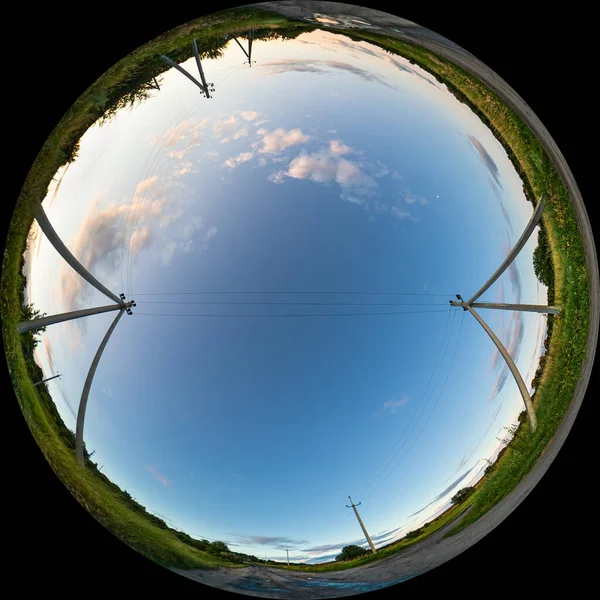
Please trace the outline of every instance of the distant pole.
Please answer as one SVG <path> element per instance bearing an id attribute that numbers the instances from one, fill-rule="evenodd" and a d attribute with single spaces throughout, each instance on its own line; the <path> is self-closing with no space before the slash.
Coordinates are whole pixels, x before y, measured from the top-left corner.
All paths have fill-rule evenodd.
<path id="1" fill-rule="evenodd" d="M 362 503 L 354 504 L 350 496 L 349 497 L 351 504 L 345 506 L 349 508 L 353 508 L 354 512 L 359 523 L 361 527 L 366 539 L 370 546 L 373 553 L 376 553 L 376 549 L 364 525 L 358 512 L 357 507 Z"/>
<path id="2" fill-rule="evenodd" d="M 287 564 L 289 567 L 289 551 L 290 550 L 286 549 L 287 557 Z"/>
<path id="3" fill-rule="evenodd" d="M 40 385 L 40 384 L 51 380 L 56 378 L 61 377 L 61 374 L 57 374 L 57 375 L 47 378 L 41 380 L 33 384 L 33 386 L 35 386 Z"/>
<path id="4" fill-rule="evenodd" d="M 122 308 L 114 320 L 104 337 L 99 347 L 93 360 L 85 382 L 78 410 L 76 425 L 76 437 L 75 441 L 77 462 L 81 467 L 85 466 L 83 447 L 83 432 L 85 415 L 88 397 L 94 375 L 100 359 L 113 331 L 126 309 Z"/>

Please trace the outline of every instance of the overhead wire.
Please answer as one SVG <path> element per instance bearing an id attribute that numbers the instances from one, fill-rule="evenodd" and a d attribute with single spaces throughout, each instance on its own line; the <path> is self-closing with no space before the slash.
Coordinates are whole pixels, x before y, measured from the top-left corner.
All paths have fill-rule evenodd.
<path id="1" fill-rule="evenodd" d="M 435 412 L 446 386 L 449 376 L 452 371 L 454 364 L 462 331 L 462 327 L 464 319 L 464 311 L 460 321 L 459 330 L 453 353 L 450 360 L 449 367 L 446 372 L 444 379 L 436 400 L 423 425 L 414 439 L 412 444 L 407 451 L 393 468 L 388 473 L 376 488 L 372 489 L 367 498 L 371 496 L 375 491 L 381 487 L 389 477 L 400 465 L 410 453 L 422 435 L 430 421 L 432 416 Z"/>
<path id="2" fill-rule="evenodd" d="M 439 370 L 441 371 L 451 337 L 448 333 L 451 318 L 451 310 L 449 307 L 444 332 L 441 338 L 442 342 L 440 347 L 440 351 L 423 394 L 423 398 L 418 409 L 414 412 L 408 425 L 405 429 L 400 437 L 385 457 L 377 466 L 361 487 L 357 493 L 362 494 L 368 490 L 382 475 L 403 448 L 413 431 L 431 397 L 434 389 L 431 385 Z M 375 476 L 375 474 L 382 465 L 384 465 L 380 473 Z"/>
<path id="3" fill-rule="evenodd" d="M 262 305 L 293 306 L 438 306 L 445 305 L 445 303 L 379 303 L 357 302 L 264 302 L 234 301 L 148 301 L 143 300 L 135 302 L 141 304 L 149 304 L 192 305 Z"/>
<path id="4" fill-rule="evenodd" d="M 359 495 L 368 489 L 385 471 L 389 464 L 388 460 L 390 456 L 399 443 L 403 442 L 393 459 L 402 448 L 408 439 L 405 435 L 407 427 L 397 442 L 393 445 L 391 449 L 371 473 L 364 481 L 357 493 Z M 442 342 L 440 346 L 440 354 L 439 354 L 427 385 L 425 389 L 424 398 L 427 398 L 427 392 L 440 363 L 441 352 L 443 351 L 445 341 L 447 340 L 446 347 L 447 348 L 451 337 L 446 337 L 448 334 L 448 329 L 450 321 L 450 316 L 451 308 L 441 312 L 447 312 L 448 316 L 443 334 L 441 338 Z M 319 528 L 314 536 L 329 530 L 335 521 L 343 513 L 343 508 L 340 508 L 336 514 L 326 522 L 326 524 Z M 380 474 L 376 476 L 374 480 L 370 481 L 383 463 L 387 463 Z"/>
<path id="5" fill-rule="evenodd" d="M 137 188 L 142 179 L 148 179 L 150 173 L 154 172 L 157 165 L 157 161 L 164 155 L 165 151 L 164 143 L 168 137 L 175 135 L 179 129 L 173 132 L 174 128 L 180 128 L 187 119 L 197 104 L 193 103 L 190 107 L 182 107 L 164 129 L 155 146 L 146 158 L 138 176 L 132 195 L 129 201 L 129 206 L 133 205 Z M 126 274 L 127 282 L 127 291 L 131 293 L 131 280 L 132 258 L 129 244 L 137 226 L 139 218 L 139 207 L 136 209 L 134 204 L 133 217 L 129 210 L 127 213 L 121 258 L 121 274 L 122 290 L 124 286 L 123 279 L 123 263 L 126 262 L 127 266 Z M 132 219 L 132 224 L 131 232 L 128 236 L 128 231 L 130 219 Z M 127 260 L 125 261 L 125 253 L 127 249 Z M 153 162 L 146 168 L 150 160 Z M 178 121 L 177 125 L 174 124 Z"/>
<path id="6" fill-rule="evenodd" d="M 374 295 L 397 296 L 430 296 L 445 297 L 447 298 L 453 294 L 425 293 L 397 292 L 386 291 L 382 292 L 367 291 L 363 292 L 331 291 L 199 291 L 195 292 L 164 292 L 142 293 L 136 293 L 136 297 L 141 296 L 188 295 Z"/>
<path id="7" fill-rule="evenodd" d="M 167 139 L 156 145 L 159 149 L 155 157 L 144 178 L 146 180 L 151 177 L 162 160 L 167 150 L 165 143 Z M 183 116 L 175 127 L 170 127 L 165 133 L 165 137 L 170 134 L 170 137 L 176 137 L 179 133 L 196 107 L 196 103 L 192 103 L 188 110 L 184 112 Z M 146 198 L 143 198 L 140 206 L 134 212 L 134 222 L 129 239 L 129 244 L 136 231 L 139 220 L 139 215 L 142 207 L 147 202 Z M 128 260 L 128 292 L 131 297 L 132 290 L 132 278 L 133 256 L 129 247 Z"/>
<path id="8" fill-rule="evenodd" d="M 234 318 L 238 317 L 251 318 L 266 318 L 315 317 L 338 317 L 343 316 L 347 317 L 364 316 L 380 316 L 408 314 L 446 312 L 446 309 L 437 309 L 433 310 L 398 311 L 382 312 L 343 313 L 287 313 L 275 314 L 229 313 L 215 313 L 211 314 L 203 313 L 147 313 L 136 311 L 132 314 L 139 316 L 162 316 L 185 317 L 221 317 L 225 318 L 229 317 Z"/>
<path id="9" fill-rule="evenodd" d="M 147 156 L 141 168 L 130 199 L 128 203 L 130 205 L 132 204 L 136 194 L 137 187 L 142 179 L 142 174 L 154 152 L 158 153 L 162 144 L 159 143 L 162 139 L 172 128 L 175 122 L 185 110 L 182 108 L 168 124 L 163 131 L 158 141 Z M 125 254 L 127 246 L 130 215 L 129 209 L 126 213 L 126 217 L 125 228 L 121 253 L 121 288 L 123 292 L 124 290 L 123 266 L 125 261 Z M 127 264 L 129 259 L 129 250 L 127 256 Z"/>

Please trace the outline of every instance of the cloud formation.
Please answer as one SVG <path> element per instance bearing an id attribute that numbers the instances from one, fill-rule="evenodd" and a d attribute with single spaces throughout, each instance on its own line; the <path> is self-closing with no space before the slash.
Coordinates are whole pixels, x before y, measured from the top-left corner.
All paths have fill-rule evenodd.
<path id="1" fill-rule="evenodd" d="M 279 128 L 270 132 L 265 129 L 260 129 L 256 132 L 262 136 L 262 146 L 259 150 L 260 153 L 267 154 L 276 154 L 289 147 L 310 141 L 310 136 L 304 133 L 298 128 L 290 130 Z"/>
<path id="2" fill-rule="evenodd" d="M 476 137 L 469 135 L 468 138 L 471 143 L 477 151 L 482 162 L 489 172 L 493 179 L 500 189 L 502 189 L 502 185 L 499 176 L 499 170 L 495 162 L 483 145 Z"/>
<path id="3" fill-rule="evenodd" d="M 292 549 L 307 543 L 307 540 L 299 540 L 281 536 L 267 536 L 245 535 L 240 535 L 234 534 L 235 537 L 240 545 L 247 545 L 251 546 L 255 545 L 262 546 L 266 546 L 282 550 L 288 549 Z"/>
<path id="4" fill-rule="evenodd" d="M 99 208 L 99 197 L 94 201 L 75 237 L 68 242 L 68 247 L 83 266 L 106 285 L 106 281 L 115 277 L 115 273 L 120 271 L 121 262 L 128 251 L 133 259 L 152 239 L 151 231 L 146 222 L 163 214 L 166 204 L 166 199 L 151 199 L 140 194 L 148 194 L 155 185 L 157 179 L 153 177 L 138 184 L 134 197 L 131 202 L 118 205 L 114 203 L 104 208 Z M 61 298 L 67 309 L 72 310 L 83 305 L 92 293 L 92 287 L 67 264 L 63 263 L 60 273 Z M 124 240 L 126 228 L 130 235 L 129 240 Z"/>
<path id="5" fill-rule="evenodd" d="M 254 152 L 244 152 L 235 157 L 230 157 L 226 160 L 225 160 L 223 164 L 231 169 L 236 167 L 243 163 L 251 160 L 254 156 Z"/>
<path id="6" fill-rule="evenodd" d="M 335 70 L 350 73 L 370 83 L 378 83 L 395 90 L 396 88 L 382 77 L 373 72 L 358 67 L 349 63 L 335 60 L 312 60 L 282 59 L 275 61 L 267 61 L 261 64 L 264 74 L 283 74 L 293 72 L 307 72 L 321 74 L 328 74 Z"/>
<path id="7" fill-rule="evenodd" d="M 155 479 L 161 483 L 166 487 L 171 486 L 174 482 L 168 478 L 154 467 L 147 465 L 146 468 L 155 478 Z"/>
<path id="8" fill-rule="evenodd" d="M 158 145 L 165 149 L 169 150 L 168 157 L 181 159 L 196 146 L 202 143 L 203 139 L 202 131 L 209 121 L 208 117 L 200 121 L 194 118 L 186 120 L 179 124 L 170 128 L 160 136 L 156 137 L 152 140 L 153 145 Z"/>
<path id="9" fill-rule="evenodd" d="M 385 401 L 379 411 L 374 415 L 377 416 L 387 413 L 390 414 L 396 414 L 400 408 L 408 404 L 409 403 L 409 399 L 408 395 L 404 395 L 400 400 L 396 400 L 392 399 Z"/>

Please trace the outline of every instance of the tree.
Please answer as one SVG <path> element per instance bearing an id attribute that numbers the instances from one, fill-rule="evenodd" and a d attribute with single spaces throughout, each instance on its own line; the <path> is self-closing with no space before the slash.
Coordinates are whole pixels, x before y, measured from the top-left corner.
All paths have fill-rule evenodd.
<path id="1" fill-rule="evenodd" d="M 344 561 L 349 560 L 363 556 L 368 554 L 367 550 L 359 546 L 355 545 L 349 545 L 342 548 L 342 553 L 335 558 L 336 561 Z"/>
<path id="2" fill-rule="evenodd" d="M 475 490 L 475 488 L 471 486 L 460 489 L 451 499 L 452 504 L 460 504 L 470 496 Z"/>
<path id="3" fill-rule="evenodd" d="M 424 532 L 425 526 L 422 527 L 412 531 L 408 532 L 405 536 L 406 539 L 413 539 L 419 536 Z"/>
<path id="4" fill-rule="evenodd" d="M 215 541 L 210 543 L 210 552 L 213 553 L 225 552 L 229 552 L 229 550 L 228 545 L 221 541 Z"/>

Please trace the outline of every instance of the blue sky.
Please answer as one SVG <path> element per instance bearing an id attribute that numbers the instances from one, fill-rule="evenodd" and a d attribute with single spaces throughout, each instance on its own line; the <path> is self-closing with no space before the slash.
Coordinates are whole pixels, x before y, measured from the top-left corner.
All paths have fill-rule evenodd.
<path id="1" fill-rule="evenodd" d="M 108 288 L 138 301 L 133 315 L 121 318 L 96 373 L 86 415 L 85 443 L 107 475 L 149 509 L 190 534 L 228 542 L 236 550 L 278 559 L 317 560 L 333 556 L 347 543 L 366 543 L 347 503 L 351 494 L 376 545 L 399 537 L 441 511 L 456 490 L 476 480 L 500 447 L 497 438 L 524 408 L 519 392 L 490 339 L 471 316 L 447 304 L 457 292 L 468 298 L 487 280 L 519 237 L 533 211 L 505 151 L 476 116 L 424 71 L 375 47 L 318 30 L 284 42 L 255 42 L 251 69 L 236 43 L 229 43 L 222 58 L 202 61 L 207 80 L 215 84 L 214 98 L 207 101 L 190 81 L 173 69 L 164 74 L 152 99 L 83 135 L 78 160 L 57 175 L 43 203 L 51 222 L 71 250 Z M 47 327 L 36 355 L 46 374 L 64 374 L 48 385 L 66 423 L 71 429 L 88 367 L 116 312 Z M 107 299 L 71 270 L 36 229 L 27 254 L 28 298 L 46 314 L 108 303 Z M 541 315 L 481 310 L 530 384 L 537 367 L 546 318 Z M 480 300 L 544 304 L 547 292 L 532 273 L 535 234 L 512 266 Z M 386 292 L 380 295 L 343 295 L 352 292 Z M 193 58 L 182 66 L 195 74 Z M 333 316 L 369 312 L 397 314 Z"/>

